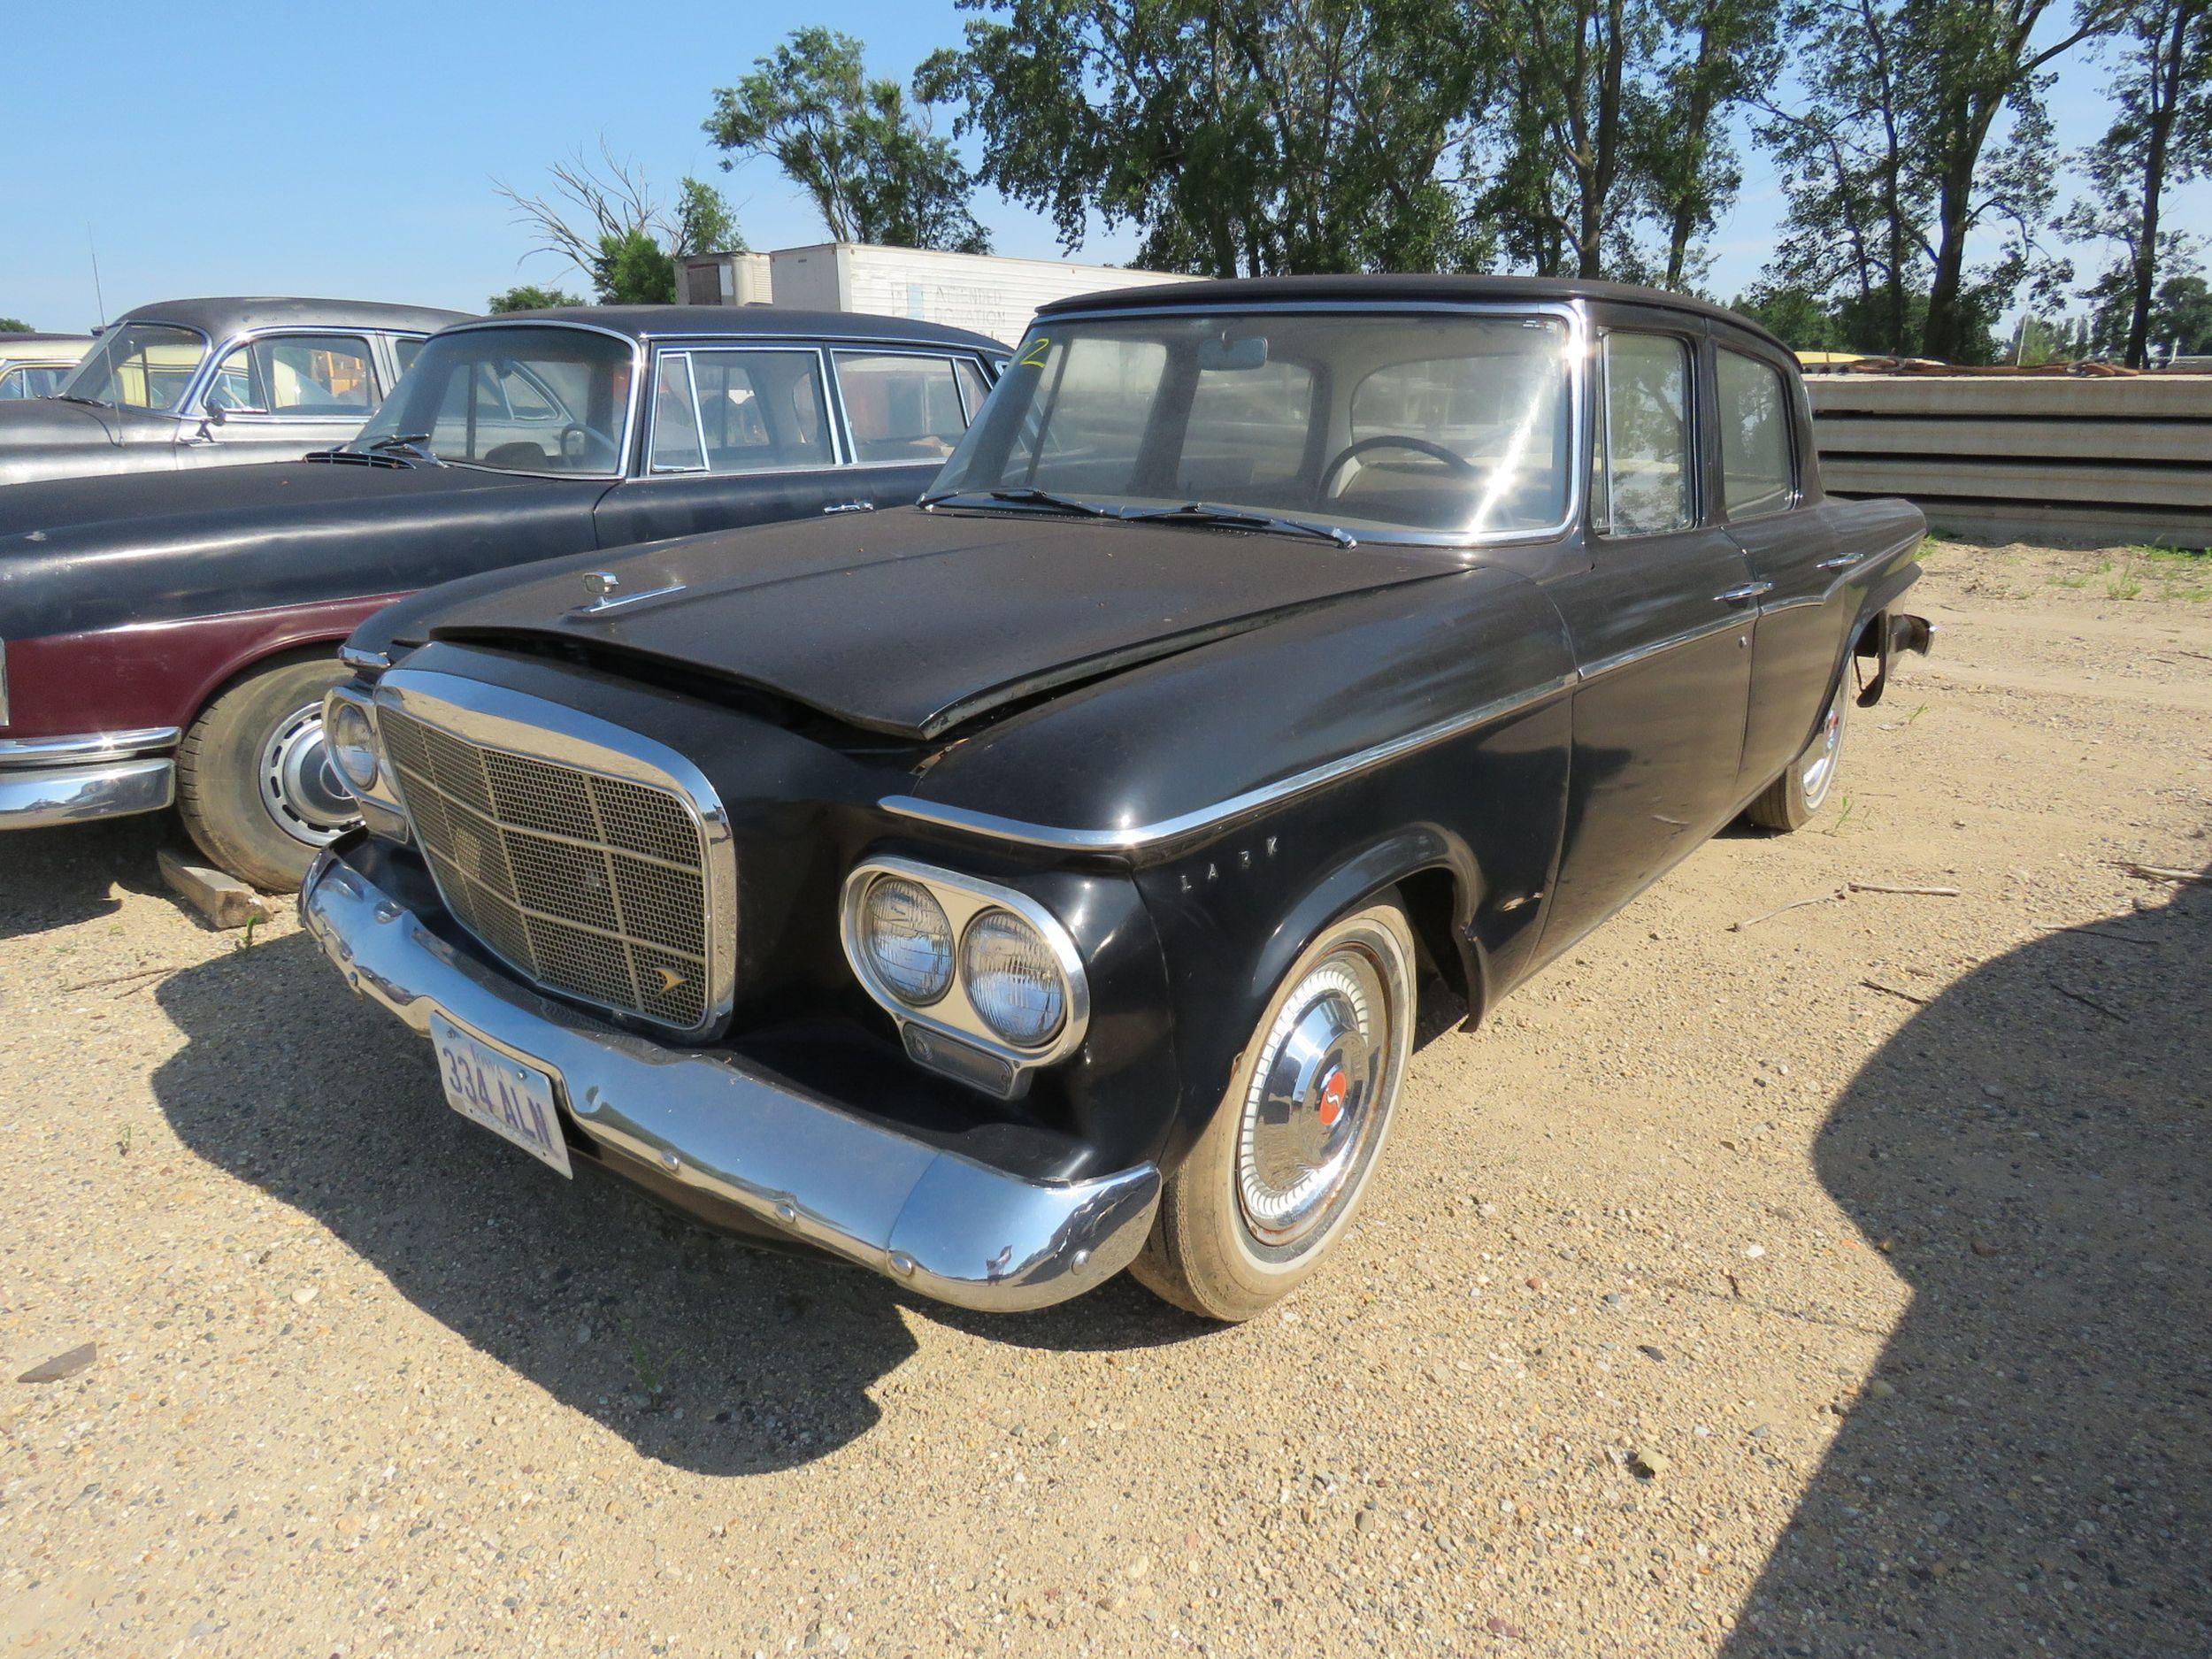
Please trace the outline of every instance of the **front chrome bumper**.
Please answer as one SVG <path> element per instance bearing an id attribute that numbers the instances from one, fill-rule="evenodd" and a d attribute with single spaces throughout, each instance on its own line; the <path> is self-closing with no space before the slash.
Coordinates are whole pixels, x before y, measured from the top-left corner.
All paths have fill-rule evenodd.
<path id="1" fill-rule="evenodd" d="M 456 950 L 342 856 L 342 846 L 322 853 L 300 891 L 303 922 L 356 991 L 382 1004 L 426 1038 L 433 1008 L 513 1057 L 554 1074 L 564 1110 L 586 1137 L 608 1151 L 648 1166 L 659 1179 L 730 1203 L 764 1225 L 856 1262 L 932 1298 L 987 1311 L 1022 1311 L 1059 1302 L 1105 1281 L 1136 1256 L 1148 1233 L 1160 1194 L 1161 1175 L 1149 1163 L 1087 1182 L 1035 1182 L 920 1141 L 717 1054 L 667 1048 L 594 1022 Z"/>
<path id="2" fill-rule="evenodd" d="M 35 828 L 164 810 L 173 803 L 175 788 L 174 761 L 169 752 L 180 736 L 175 727 L 43 739 L 0 740 L 0 829 Z"/>

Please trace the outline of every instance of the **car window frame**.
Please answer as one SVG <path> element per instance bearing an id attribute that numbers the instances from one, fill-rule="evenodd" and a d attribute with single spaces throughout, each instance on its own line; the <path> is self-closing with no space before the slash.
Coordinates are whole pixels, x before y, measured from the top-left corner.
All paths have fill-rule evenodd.
<path id="1" fill-rule="evenodd" d="M 1793 373 L 1765 355 L 1713 338 L 1713 366 L 1714 434 L 1713 442 L 1714 499 L 1719 523 L 1748 524 L 1780 517 L 1801 508 L 1805 501 L 1804 478 L 1800 452 L 1801 439 Z M 1773 373 L 1778 380 L 1789 488 L 1783 504 L 1741 515 L 1732 511 L 1728 503 L 1725 454 L 1721 423 L 1720 363 L 1723 354 L 1732 355 Z"/>
<path id="2" fill-rule="evenodd" d="M 222 365 L 233 355 L 269 340 L 287 338 L 342 338 L 358 341 L 371 376 L 371 397 L 365 410 L 326 413 L 295 414 L 270 411 L 220 410 L 221 422 L 256 425 L 348 425 L 357 427 L 374 416 L 390 388 L 383 382 L 384 368 L 376 351 L 373 331 L 341 326 L 285 326 L 251 330 L 228 338 L 219 350 L 210 351 L 201 379 L 191 397 L 196 419 L 211 419 L 218 412 L 207 402 L 221 376 Z"/>
<path id="3" fill-rule="evenodd" d="M 1594 542 L 1625 543 L 1694 533 L 1710 523 L 1705 449 L 1703 334 L 1640 321 L 1595 324 L 1591 333 L 1590 419 L 1584 495 L 1586 531 Z M 1607 518 L 1612 517 L 1612 495 L 1609 475 L 1609 360 L 1606 346 L 1615 334 L 1671 340 L 1685 352 L 1684 476 L 1687 483 L 1689 510 L 1686 522 L 1665 529 L 1622 531 L 1596 523 L 1597 473 L 1601 463 L 1608 464 Z"/>
<path id="4" fill-rule="evenodd" d="M 833 399 L 827 346 L 818 342 L 786 340 L 747 340 L 717 336 L 657 341 L 649 360 L 649 385 L 645 388 L 646 418 L 634 478 L 641 481 L 676 479 L 732 480 L 834 471 L 848 464 L 850 451 L 844 447 L 840 406 Z M 688 360 L 695 353 L 717 351 L 756 353 L 772 351 L 814 357 L 818 387 L 824 400 L 825 426 L 829 434 L 832 458 L 826 462 L 773 465 L 744 472 L 716 472 L 710 466 L 674 468 L 657 466 L 653 461 L 659 417 L 657 390 L 662 364 L 672 357 L 684 356 L 691 387 L 693 426 L 703 458 L 706 446 L 698 412 L 695 373 Z"/>
<path id="5" fill-rule="evenodd" d="M 934 346 L 904 342 L 879 342 L 862 340 L 833 340 L 822 342 L 828 367 L 834 378 L 837 370 L 836 358 L 839 353 L 872 357 L 899 356 L 934 359 L 951 366 L 963 358 L 982 369 L 987 397 L 997 382 L 983 357 L 956 346 Z M 858 445 L 852 434 L 841 380 L 833 383 L 834 420 L 847 459 L 844 464 L 856 471 L 926 465 L 933 464 L 904 457 L 874 462 L 858 460 Z M 952 369 L 956 395 L 964 408 L 964 436 L 980 411 L 966 408 L 966 396 L 956 368 Z"/>

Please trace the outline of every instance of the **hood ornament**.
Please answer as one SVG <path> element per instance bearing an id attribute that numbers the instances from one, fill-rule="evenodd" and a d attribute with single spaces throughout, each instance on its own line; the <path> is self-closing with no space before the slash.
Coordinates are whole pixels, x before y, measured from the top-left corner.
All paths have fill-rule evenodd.
<path id="1" fill-rule="evenodd" d="M 589 598 L 585 603 L 573 607 L 568 614 L 575 616 L 591 616 L 683 591 L 687 585 L 680 581 L 632 593 L 620 593 L 621 577 L 614 572 L 603 569 L 581 572 L 580 579 Z"/>

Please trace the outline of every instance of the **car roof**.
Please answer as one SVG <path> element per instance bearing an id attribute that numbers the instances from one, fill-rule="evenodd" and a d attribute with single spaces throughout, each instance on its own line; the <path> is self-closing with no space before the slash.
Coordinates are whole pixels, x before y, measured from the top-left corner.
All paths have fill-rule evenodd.
<path id="1" fill-rule="evenodd" d="M 1415 302 L 1425 303 L 1552 303 L 1582 300 L 1652 306 L 1725 322 L 1789 352 L 1789 349 L 1770 332 L 1744 316 L 1709 301 L 1654 288 L 1586 279 L 1452 274 L 1354 274 L 1201 280 L 1107 290 L 1052 301 L 1040 309 L 1040 317 L 1091 311 L 1211 306 L 1229 310 L 1256 304 Z"/>
<path id="2" fill-rule="evenodd" d="M 94 336 L 83 334 L 45 332 L 0 332 L 0 357 L 11 357 L 22 355 L 17 348 L 64 345 L 89 346 Z"/>
<path id="3" fill-rule="evenodd" d="M 157 302 L 136 307 L 117 319 L 117 326 L 125 322 L 166 323 L 195 328 L 215 340 L 246 330 L 278 326 L 364 327 L 433 333 L 473 314 L 470 312 L 370 301 L 276 296 L 238 296 L 191 298 Z"/>
<path id="4" fill-rule="evenodd" d="M 719 336 L 799 337 L 959 347 L 982 353 L 1004 355 L 1006 345 L 973 332 L 918 319 L 861 312 L 826 311 L 757 304 L 738 306 L 695 305 L 576 306 L 504 313 L 481 320 L 492 322 L 557 321 L 588 325 L 642 339 Z"/>

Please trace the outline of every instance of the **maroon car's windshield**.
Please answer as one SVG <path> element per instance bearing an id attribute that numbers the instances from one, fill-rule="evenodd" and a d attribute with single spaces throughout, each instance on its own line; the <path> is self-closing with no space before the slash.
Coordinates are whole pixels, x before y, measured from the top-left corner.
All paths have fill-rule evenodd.
<path id="1" fill-rule="evenodd" d="M 928 495 L 984 503 L 1040 493 L 1120 516 L 1199 503 L 1451 543 L 1558 528 L 1569 516 L 1572 444 L 1569 324 L 1557 315 L 1336 313 L 1167 313 L 1041 321 Z"/>

